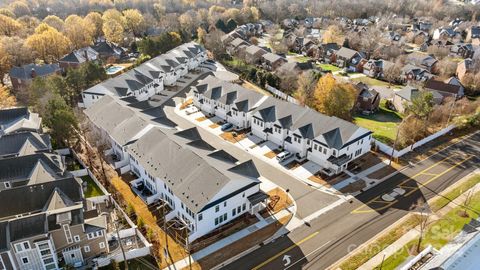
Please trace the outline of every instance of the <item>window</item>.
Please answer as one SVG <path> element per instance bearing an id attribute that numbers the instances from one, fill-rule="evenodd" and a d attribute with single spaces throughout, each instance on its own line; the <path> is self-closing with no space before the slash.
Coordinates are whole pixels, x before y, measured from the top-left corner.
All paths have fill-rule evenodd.
<path id="1" fill-rule="evenodd" d="M 242 207 L 242 211 L 245 211 L 246 207 L 246 203 L 243 203 Z"/>
<path id="2" fill-rule="evenodd" d="M 241 211 L 241 206 L 238 206 L 237 209 L 237 213 L 240 213 Z"/>
<path id="3" fill-rule="evenodd" d="M 245 198 L 245 191 L 242 195 L 243 198 Z"/>
<path id="4" fill-rule="evenodd" d="M 64 224 L 63 227 L 63 228 L 67 242 L 68 244 L 69 242 L 69 244 L 73 242 L 72 237 L 69 226 L 68 224 Z"/>
<path id="5" fill-rule="evenodd" d="M 314 144 L 313 148 L 315 149 L 313 150 L 318 150 L 318 145 L 316 144 Z"/>
<path id="6" fill-rule="evenodd" d="M 74 238 L 74 242 L 80 242 L 80 237 L 77 235 L 75 235 Z"/>
<path id="7" fill-rule="evenodd" d="M 29 262 L 28 257 L 22 257 L 21 260 L 23 264 L 28 264 Z"/>
<path id="8" fill-rule="evenodd" d="M 225 208 L 227 206 L 227 202 L 225 200 L 224 205 Z"/>
<path id="9" fill-rule="evenodd" d="M 90 252 L 90 248 L 87 244 L 87 246 L 84 246 L 84 252 Z"/>
<path id="10" fill-rule="evenodd" d="M 219 205 L 216 205 L 215 208 L 215 212 L 219 212 Z"/>
<path id="11" fill-rule="evenodd" d="M 236 214 L 236 208 L 233 208 L 232 211 L 232 216 L 235 216 Z"/>
<path id="12" fill-rule="evenodd" d="M 227 214 L 226 212 L 223 216 L 224 221 L 227 220 Z"/>
<path id="13" fill-rule="evenodd" d="M 100 249 L 104 249 L 105 247 L 105 243 L 104 242 L 100 242 L 99 245 Z"/>
<path id="14" fill-rule="evenodd" d="M 325 148 L 323 148 L 323 154 L 326 154 L 327 153 L 327 149 Z"/>
<path id="15" fill-rule="evenodd" d="M 332 154 L 334 155 L 332 156 L 336 156 L 336 150 L 333 150 Z"/>
<path id="16" fill-rule="evenodd" d="M 215 225 L 218 225 L 219 221 L 218 218 L 215 218 Z"/>
<path id="17" fill-rule="evenodd" d="M 11 187 L 10 182 L 5 182 L 4 184 L 5 188 L 10 188 Z"/>
<path id="18" fill-rule="evenodd" d="M 25 241 L 27 242 L 23 242 L 23 246 L 25 250 L 30 249 L 29 242 Z"/>
<path id="19" fill-rule="evenodd" d="M 203 218 L 203 215 L 201 214 L 202 213 L 198 214 L 198 219 L 200 222 Z"/>

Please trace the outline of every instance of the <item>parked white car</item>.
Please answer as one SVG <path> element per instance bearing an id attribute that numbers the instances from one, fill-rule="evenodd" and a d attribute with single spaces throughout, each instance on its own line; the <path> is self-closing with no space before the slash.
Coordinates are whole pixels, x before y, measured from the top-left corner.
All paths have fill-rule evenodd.
<path id="1" fill-rule="evenodd" d="M 284 151 L 280 153 L 276 156 L 277 161 L 280 162 L 284 161 L 288 159 L 293 156 L 293 154 L 287 151 Z"/>
<path id="2" fill-rule="evenodd" d="M 394 188 L 392 192 L 382 195 L 382 197 L 381 197 L 384 201 L 391 202 L 395 200 L 398 196 L 401 196 L 405 194 L 407 192 L 404 189 L 400 188 Z"/>
<path id="3" fill-rule="evenodd" d="M 194 106 L 189 106 L 186 110 L 186 112 L 185 110 L 186 115 L 190 115 L 194 113 L 198 112 L 198 108 Z"/>

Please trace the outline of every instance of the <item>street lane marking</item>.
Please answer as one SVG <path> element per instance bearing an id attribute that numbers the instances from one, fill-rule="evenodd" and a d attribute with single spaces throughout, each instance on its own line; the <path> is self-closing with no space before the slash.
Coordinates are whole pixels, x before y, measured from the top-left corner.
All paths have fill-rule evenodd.
<path id="1" fill-rule="evenodd" d="M 331 241 L 331 240 L 327 242 L 322 245 L 311 252 L 307 254 L 284 269 L 284 270 L 288 269 L 296 264 L 305 258 L 306 258 L 320 249 L 324 247 L 330 243 Z"/>
<path id="2" fill-rule="evenodd" d="M 443 159 L 435 163 L 429 167 L 409 178 L 405 180 L 396 186 L 406 189 L 411 189 L 410 191 L 403 195 L 404 198 L 412 194 L 416 191 L 422 186 L 425 186 L 450 171 L 467 161 L 474 157 L 474 155 L 468 155 L 461 161 L 456 163 L 452 166 L 445 170 L 439 174 L 434 174 L 434 177 L 428 180 L 423 183 L 413 180 L 420 175 L 426 175 L 425 171 L 429 170 L 443 162 L 447 160 L 453 159 L 455 157 L 460 156 L 460 154 L 455 154 L 451 156 Z M 381 194 L 351 212 L 352 214 L 356 214 L 369 213 L 383 210 L 389 207 L 398 202 L 398 199 L 387 203 L 383 206 L 372 209 L 364 210 L 359 210 L 367 206 L 373 202 L 379 202 L 378 199 L 381 198 Z M 414 187 L 404 185 L 409 181 L 414 181 L 419 185 Z"/>
<path id="3" fill-rule="evenodd" d="M 295 243 L 289 247 L 281 251 L 267 260 L 256 266 L 257 267 L 252 268 L 252 270 L 257 270 L 279 257 L 283 254 L 302 244 L 303 242 L 307 241 L 315 236 L 320 232 L 318 231 L 317 231 L 313 233 L 304 238 L 298 242 Z"/>

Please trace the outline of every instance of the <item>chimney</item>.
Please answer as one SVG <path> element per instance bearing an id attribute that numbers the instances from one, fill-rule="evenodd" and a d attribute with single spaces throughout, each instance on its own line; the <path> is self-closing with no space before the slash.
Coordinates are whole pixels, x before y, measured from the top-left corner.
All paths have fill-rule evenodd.
<path id="1" fill-rule="evenodd" d="M 84 57 L 86 60 L 87 63 L 89 60 L 88 54 L 88 50 L 87 47 L 84 51 Z"/>
<path id="2" fill-rule="evenodd" d="M 30 75 L 31 75 L 31 78 L 35 78 L 37 74 L 36 73 L 35 69 L 32 67 Z"/>

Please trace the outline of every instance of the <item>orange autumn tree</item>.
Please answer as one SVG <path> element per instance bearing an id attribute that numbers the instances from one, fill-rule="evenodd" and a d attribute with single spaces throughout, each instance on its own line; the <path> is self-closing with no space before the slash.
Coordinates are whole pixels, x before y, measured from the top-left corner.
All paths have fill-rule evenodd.
<path id="1" fill-rule="evenodd" d="M 13 107 L 17 105 L 15 97 L 12 95 L 10 93 L 6 87 L 2 86 L 0 86 L 0 109 L 3 109 Z"/>
<path id="2" fill-rule="evenodd" d="M 314 92 L 315 101 L 314 106 L 318 112 L 331 116 L 335 116 L 347 120 L 351 119 L 351 113 L 355 103 L 357 92 L 353 85 L 346 83 L 338 83 L 332 74 L 328 74 L 319 79 Z"/>

